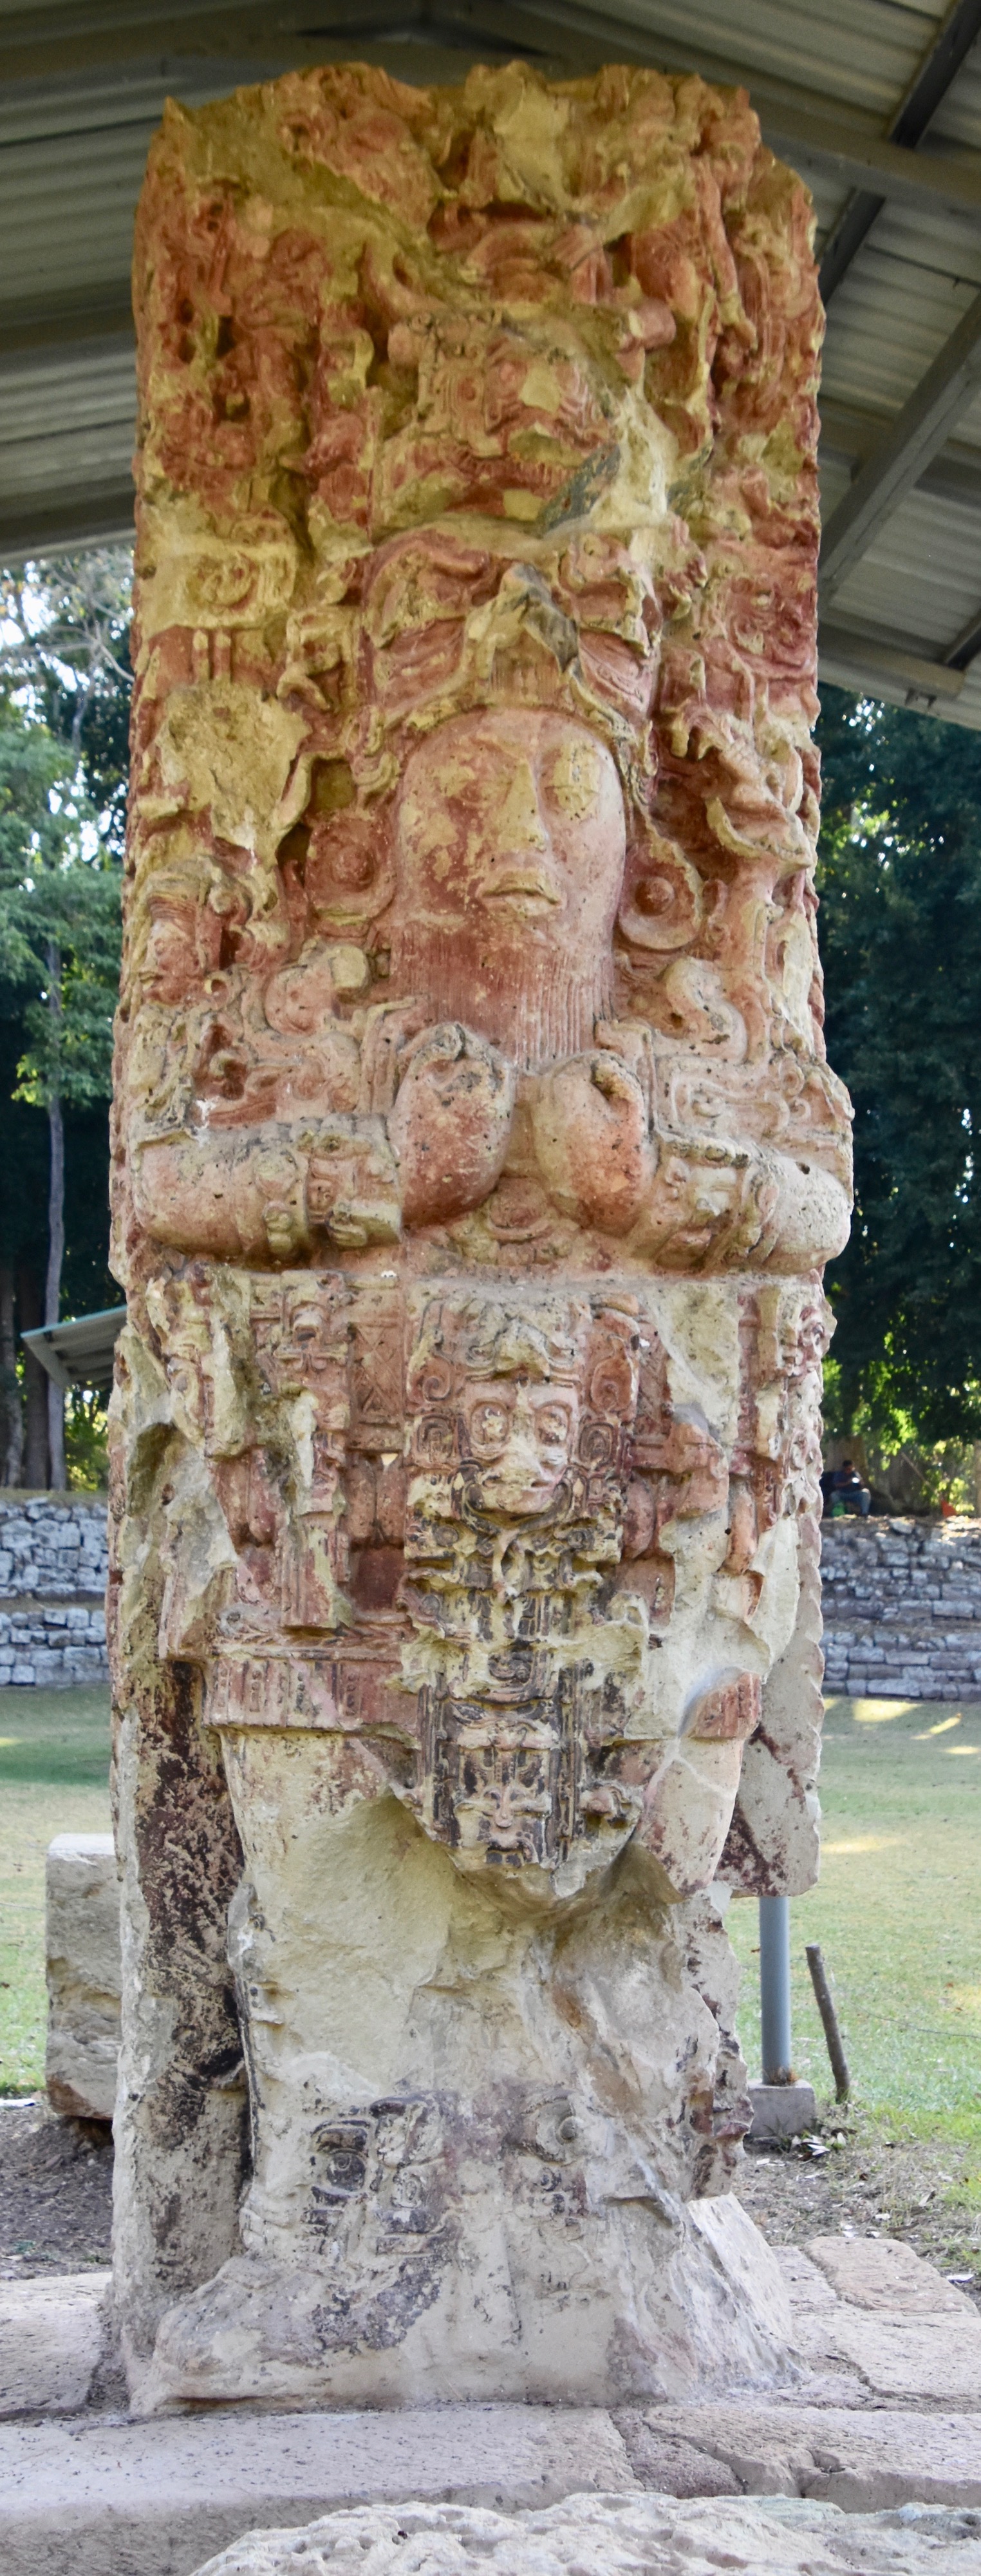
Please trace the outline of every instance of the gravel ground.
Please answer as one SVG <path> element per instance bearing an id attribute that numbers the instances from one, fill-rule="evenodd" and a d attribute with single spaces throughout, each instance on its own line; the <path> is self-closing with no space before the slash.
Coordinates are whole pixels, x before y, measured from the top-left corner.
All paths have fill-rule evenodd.
<path id="1" fill-rule="evenodd" d="M 864 2124 L 838 2122 L 833 2113 L 811 2140 L 780 2148 L 748 2148 L 737 2190 L 745 2206 L 772 2244 L 799 2244 L 816 2235 L 842 2233 L 900 2238 L 981 2301 L 981 2222 L 975 2176 L 973 2188 L 967 2173 L 978 2155 L 950 2144 L 895 2139 Z"/>
<path id="2" fill-rule="evenodd" d="M 966 2152 L 950 2146 L 888 2140 L 871 2130 L 838 2123 L 833 2113 L 808 2145 L 747 2151 L 738 2188 L 742 2201 L 773 2244 L 799 2243 L 814 2235 L 841 2232 L 899 2237 L 948 2274 L 956 2273 L 981 2302 L 981 2215 L 965 2174 Z M 35 2104 L 0 2103 L 0 2278 L 13 2279 L 106 2264 L 110 2245 L 112 2150 L 110 2131 L 102 2124 L 58 2119 L 40 2098 Z"/>
<path id="3" fill-rule="evenodd" d="M 109 2260 L 113 2141 L 107 2124 L 54 2117 L 42 2099 L 32 2105 L 0 2101 L 0 2280 L 78 2271 L 105 2265 Z"/>

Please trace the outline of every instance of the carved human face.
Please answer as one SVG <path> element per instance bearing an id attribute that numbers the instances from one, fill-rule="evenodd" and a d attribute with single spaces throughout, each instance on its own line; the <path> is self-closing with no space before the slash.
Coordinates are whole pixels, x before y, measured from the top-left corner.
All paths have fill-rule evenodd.
<path id="1" fill-rule="evenodd" d="M 476 1719 L 463 1725 L 447 1749 L 458 1859 L 462 1866 L 494 1864 L 511 1868 L 546 1863 L 556 1791 L 557 1750 L 550 1727 L 502 1714 L 496 1721 Z"/>
<path id="2" fill-rule="evenodd" d="M 550 709 L 492 709 L 450 720 L 427 737 L 408 761 L 397 817 L 398 891 L 392 965 L 398 984 L 429 1002 L 435 1017 L 458 1017 L 529 1064 L 588 1044 L 607 989 L 611 942 L 625 859 L 625 818 L 619 777 L 609 750 L 587 727 Z"/>
<path id="3" fill-rule="evenodd" d="M 153 902 L 149 927 L 137 971 L 144 998 L 173 1007 L 181 1003 L 200 981 L 202 971 L 198 948 L 196 913 L 193 905 L 158 899 Z"/>
<path id="4" fill-rule="evenodd" d="M 474 1383 L 466 1399 L 463 1441 L 469 1496 L 485 1511 L 508 1518 L 526 1518 L 548 1509 L 566 1473 L 575 1449 L 579 1411 L 576 1390 L 570 1386 L 537 1385 L 522 1379 L 496 1378 Z"/>

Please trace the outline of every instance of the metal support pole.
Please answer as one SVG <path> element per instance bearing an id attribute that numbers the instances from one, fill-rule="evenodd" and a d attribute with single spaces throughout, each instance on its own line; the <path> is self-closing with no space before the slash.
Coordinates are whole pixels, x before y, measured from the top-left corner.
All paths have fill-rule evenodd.
<path id="1" fill-rule="evenodd" d="M 762 2071 L 764 2084 L 788 2083 L 792 2076 L 791 2031 L 790 1938 L 789 1897 L 769 1897 L 759 1899 Z"/>

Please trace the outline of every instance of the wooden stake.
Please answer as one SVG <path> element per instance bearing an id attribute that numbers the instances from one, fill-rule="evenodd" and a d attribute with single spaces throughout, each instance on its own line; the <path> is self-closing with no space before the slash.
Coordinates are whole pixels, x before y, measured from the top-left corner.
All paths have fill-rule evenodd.
<path id="1" fill-rule="evenodd" d="M 838 2101 L 843 2103 L 848 2099 L 850 2090 L 850 2076 L 835 2010 L 820 1947 L 816 1944 L 806 1944 L 805 1949 L 810 1975 L 824 2030 Z"/>

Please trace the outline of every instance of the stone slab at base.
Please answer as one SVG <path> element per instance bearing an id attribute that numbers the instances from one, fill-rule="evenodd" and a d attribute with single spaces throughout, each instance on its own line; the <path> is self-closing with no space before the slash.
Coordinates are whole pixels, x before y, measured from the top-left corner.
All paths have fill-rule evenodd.
<path id="1" fill-rule="evenodd" d="M 94 2421 L 0 2428 L 0 2567 L 6 2576 L 113 2576 L 190 2576 L 205 2558 L 263 2523 L 298 2527 L 336 2506 L 414 2496 L 510 2510 L 546 2505 L 583 2488 L 628 2492 L 637 2484 L 621 2437 L 607 2412 L 498 2405 L 343 2414 L 253 2415 L 234 2409 L 148 2423 Z"/>
<path id="2" fill-rule="evenodd" d="M 516 2520 L 502 2515 L 412 2503 L 330 2517 L 301 2538 L 287 2532 L 257 2533 L 198 2572 L 200 2576 L 313 2576 L 349 2576 L 365 2562 L 407 2576 L 424 2564 L 428 2576 L 463 2576 L 464 2568 L 490 2576 L 514 2576 L 518 2568 L 536 2571 L 536 2576 L 561 2576 L 572 2566 L 590 2570 L 590 2576 L 678 2576 L 714 2576 L 721 2565 L 749 2576 L 826 2576 L 890 2576 L 976 2576 L 981 2567 L 981 2537 L 962 2516 L 914 2509 L 862 2518 L 859 2526 L 830 2505 L 731 2498 L 717 2505 L 656 2497 L 583 2496 Z"/>
<path id="3" fill-rule="evenodd" d="M 659 2457 L 671 2442 L 683 2443 L 704 2471 L 713 2460 L 733 2491 L 804 2496 L 833 2503 L 850 2513 L 872 2511 L 914 2502 L 977 2509 L 981 2504 L 981 2418 L 976 2414 L 933 2413 L 904 2409 L 777 2405 L 755 2408 L 732 2405 L 646 2410 L 615 2417 L 634 2467 L 646 2484 L 668 2484 L 654 2474 Z M 688 2491 L 702 2496 L 708 2492 L 707 2481 Z"/>
<path id="4" fill-rule="evenodd" d="M 82 2409 L 89 2401 L 98 2372 L 108 2358 L 112 2336 L 108 2311 L 111 2274 L 106 2269 L 0 2285 L 0 2417 L 40 2413 L 57 2415 Z"/>
<path id="5" fill-rule="evenodd" d="M 780 2086 L 751 2081 L 749 2090 L 754 2111 L 749 2136 L 753 2142 L 775 2142 L 787 2139 L 813 2127 L 816 2115 L 815 2089 L 805 2081 Z"/>
<path id="6" fill-rule="evenodd" d="M 887 2239 L 816 2237 L 804 2248 L 782 2249 L 781 2266 L 794 2311 L 794 2351 L 812 2372 L 825 2374 L 830 2386 L 836 2374 L 853 2378 L 864 2393 L 862 2402 L 981 2409 L 981 2320 L 975 2303 L 906 2245 Z"/>
<path id="7" fill-rule="evenodd" d="M 722 2512 L 741 2494 L 816 2499 L 855 2514 L 921 2506 L 976 2509 L 981 2501 L 981 2418 L 786 2407 L 623 2410 L 619 2413 L 499 2405 L 342 2414 L 264 2415 L 222 2410 L 146 2423 L 91 2417 L 0 2427 L 0 2563 L 4 2576 L 176 2576 L 192 2576 L 205 2559 L 263 2525 L 302 2530 L 320 2513 L 406 2497 L 514 2512 L 546 2507 L 585 2490 L 625 2497 L 643 2490 L 713 2500 Z M 955 2567 L 964 2576 L 972 2564 L 962 2548 Z M 852 2556 L 864 2574 L 876 2562 Z"/>

